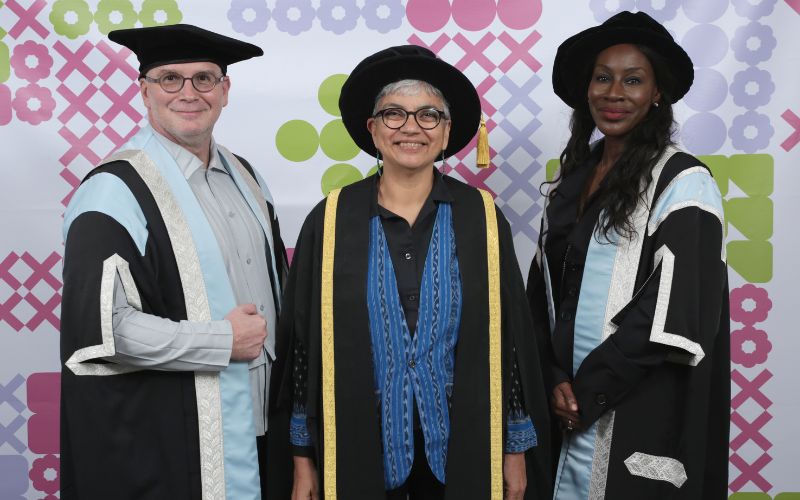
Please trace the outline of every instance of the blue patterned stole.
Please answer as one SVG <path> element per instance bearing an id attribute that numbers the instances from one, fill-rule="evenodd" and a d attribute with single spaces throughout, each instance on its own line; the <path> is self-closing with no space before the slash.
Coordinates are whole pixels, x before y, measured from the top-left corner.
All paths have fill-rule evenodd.
<path id="1" fill-rule="evenodd" d="M 452 219 L 452 211 L 449 203 L 440 203 L 427 254 L 420 293 L 420 307 L 416 334 L 411 337 L 399 297 L 394 269 L 380 218 L 376 216 L 370 220 L 369 264 L 367 277 L 368 303 L 376 392 L 380 403 L 385 479 L 387 490 L 401 486 L 409 476 L 414 456 L 413 406 L 416 401 L 425 442 L 425 453 L 431 469 L 438 480 L 444 483 L 448 440 L 450 428 L 448 403 L 452 392 L 455 348 L 458 336 L 462 306 L 461 283 Z"/>

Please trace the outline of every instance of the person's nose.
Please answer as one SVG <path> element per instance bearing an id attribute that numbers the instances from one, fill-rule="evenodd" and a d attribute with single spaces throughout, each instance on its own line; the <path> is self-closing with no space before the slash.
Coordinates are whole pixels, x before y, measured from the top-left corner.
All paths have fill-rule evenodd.
<path id="1" fill-rule="evenodd" d="M 414 133 L 419 132 L 423 129 L 419 125 L 416 119 L 416 114 L 409 113 L 406 121 L 400 130 L 405 133 L 413 134 Z"/>
<path id="2" fill-rule="evenodd" d="M 608 87 L 606 97 L 613 100 L 619 100 L 624 98 L 624 93 L 623 82 L 619 79 L 613 79 L 611 83 Z"/>
<path id="3" fill-rule="evenodd" d="M 198 98 L 198 93 L 194 87 L 191 78 L 185 78 L 179 93 L 182 98 L 189 99 L 194 99 Z"/>

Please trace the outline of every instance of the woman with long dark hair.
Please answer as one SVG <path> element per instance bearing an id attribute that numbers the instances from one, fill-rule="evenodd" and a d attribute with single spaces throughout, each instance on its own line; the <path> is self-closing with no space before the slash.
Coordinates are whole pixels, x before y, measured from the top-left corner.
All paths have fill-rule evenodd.
<path id="1" fill-rule="evenodd" d="M 573 109 L 570 138 L 560 158 L 561 168 L 548 190 L 539 245 L 528 280 L 528 297 L 540 324 L 540 340 L 549 362 L 546 378 L 560 446 L 553 498 L 657 498 L 726 499 L 730 393 L 729 327 L 722 199 L 706 165 L 673 146 L 673 103 L 685 95 L 694 79 L 692 61 L 666 29 L 644 13 L 623 12 L 566 40 L 558 49 L 553 74 L 554 92 Z M 591 139 L 598 131 L 603 137 L 592 144 Z"/>

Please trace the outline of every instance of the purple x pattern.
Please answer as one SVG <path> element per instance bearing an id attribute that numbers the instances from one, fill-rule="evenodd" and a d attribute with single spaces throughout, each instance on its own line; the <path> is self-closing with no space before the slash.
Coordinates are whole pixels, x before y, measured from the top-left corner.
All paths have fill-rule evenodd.
<path id="1" fill-rule="evenodd" d="M 24 403 L 14 394 L 23 384 L 25 380 L 20 374 L 16 374 L 6 385 L 0 383 L 0 405 L 7 404 L 17 413 L 16 417 L 7 425 L 0 424 L 0 449 L 6 442 L 18 453 L 23 453 L 28 447 L 15 435 L 24 425 L 26 421 L 22 414 L 26 407 Z"/>
<path id="2" fill-rule="evenodd" d="M 521 234 L 535 242 L 538 238 L 538 232 L 533 222 L 542 209 L 537 203 L 540 197 L 534 177 L 542 168 L 536 159 L 542 154 L 532 141 L 532 135 L 542 125 L 536 117 L 542 109 L 531 97 L 532 92 L 542 81 L 535 73 L 542 65 L 531 53 L 534 46 L 542 37 L 538 32 L 528 33 L 519 41 L 507 31 L 496 35 L 490 32 L 478 34 L 474 42 L 459 32 L 451 38 L 445 34 L 436 34 L 429 45 L 417 33 L 409 37 L 409 43 L 424 46 L 438 54 L 452 43 L 464 53 L 453 65 L 462 71 L 471 70 L 473 78 L 476 71 L 483 71 L 486 76 L 478 80 L 476 85 L 489 131 L 496 126 L 511 138 L 508 143 L 492 151 L 492 165 L 485 169 L 476 169 L 465 164 L 462 159 L 474 148 L 474 142 L 465 148 L 454 166 L 447 164 L 442 170 L 447 173 L 456 171 L 466 182 L 494 193 L 487 183 L 490 177 L 501 172 L 508 180 L 508 186 L 496 195 L 506 203 L 521 191 L 530 199 L 530 204 L 523 207 L 521 215 L 516 212 L 516 207 L 504 211 L 511 224 L 513 235 Z M 505 74 L 498 74 L 496 79 L 494 73 L 498 71 L 505 73 L 521 62 L 531 76 L 519 86 Z M 534 160 L 520 172 L 508 163 L 509 158 L 519 149 L 523 150 Z M 518 129 L 508 118 L 518 107 L 522 107 L 532 119 Z M 491 91 L 498 82 L 508 95 L 504 103 L 492 102 Z M 491 58 L 493 44 L 502 44 L 508 53 L 496 61 Z"/>

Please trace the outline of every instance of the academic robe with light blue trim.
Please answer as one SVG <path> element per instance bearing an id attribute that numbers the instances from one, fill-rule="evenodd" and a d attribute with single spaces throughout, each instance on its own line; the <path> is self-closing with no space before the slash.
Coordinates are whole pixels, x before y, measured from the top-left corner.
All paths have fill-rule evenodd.
<path id="1" fill-rule="evenodd" d="M 195 373 L 142 370 L 100 375 L 77 375 L 66 365 L 62 371 L 61 414 L 61 499 L 197 499 L 203 497 L 204 485 L 200 458 L 198 404 Z M 112 161 L 93 170 L 84 180 L 67 215 L 61 329 L 61 362 L 66 363 L 78 353 L 106 343 L 103 330 L 109 308 L 107 281 L 116 272 L 129 277 L 143 312 L 177 321 L 187 319 L 187 304 L 176 258 L 176 249 L 189 244 L 197 249 L 201 268 L 193 278 L 204 279 L 213 319 L 220 319 L 215 297 L 226 296 L 227 276 L 210 268 L 220 269 L 215 240 L 202 237 L 202 213 L 191 207 L 190 198 L 176 197 L 184 215 L 201 223 L 192 227 L 193 241 L 171 242 L 165 222 L 170 215 L 161 212 L 153 192 L 138 171 L 128 161 Z M 269 203 L 274 254 L 275 260 L 273 283 L 282 283 L 286 273 L 285 252 L 272 205 Z M 230 481 L 249 482 L 251 491 L 258 492 L 258 464 L 254 462 L 255 485 L 250 471 L 245 478 L 227 470 L 226 484 L 217 485 L 217 497 L 231 497 Z M 133 145 L 150 151 L 152 157 L 162 156 L 150 130 L 144 129 L 133 139 Z M 238 367 L 239 395 L 249 401 L 246 363 Z M 180 172 L 162 164 L 161 173 L 172 182 L 185 182 Z M 252 426 L 251 409 L 240 416 Z M 255 449 L 255 433 L 243 437 Z M 102 369 L 103 359 L 90 359 L 95 368 Z M 253 176 L 252 168 L 242 161 Z M 211 290 L 222 286 L 223 292 Z M 215 445 L 222 447 L 222 438 Z"/>
<path id="2" fill-rule="evenodd" d="M 621 247 L 597 236 L 599 197 L 605 185 L 587 200 L 583 215 L 577 209 L 586 182 L 603 147 L 596 148 L 594 158 L 562 180 L 550 194 L 538 252 L 529 272 L 528 293 L 549 368 L 546 378 L 549 393 L 559 382 L 571 381 L 581 415 L 581 429 L 571 432 L 554 429 L 555 450 L 561 449 L 555 472 L 555 499 L 608 498 L 685 499 L 710 500 L 727 498 L 730 378 L 728 291 L 721 196 L 707 168 L 691 155 L 670 148 L 664 157 L 640 224 L 634 228 L 643 239 L 629 257 L 637 259 L 631 268 L 614 268 L 614 260 Z M 626 280 L 632 285 L 626 297 L 618 297 Z"/>

